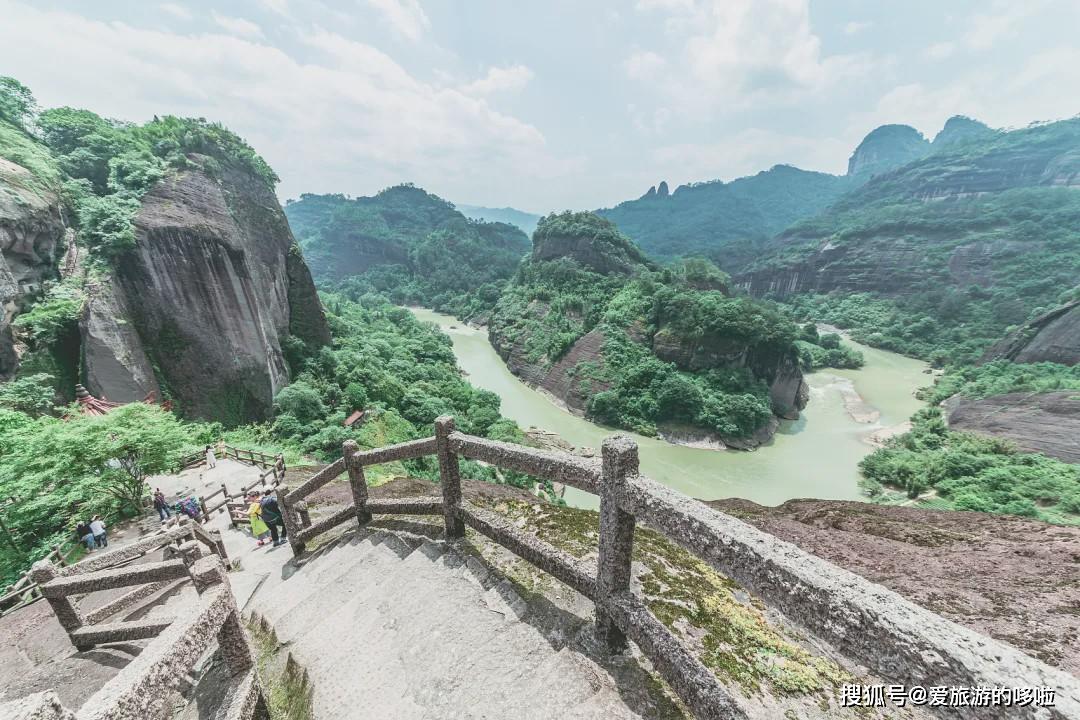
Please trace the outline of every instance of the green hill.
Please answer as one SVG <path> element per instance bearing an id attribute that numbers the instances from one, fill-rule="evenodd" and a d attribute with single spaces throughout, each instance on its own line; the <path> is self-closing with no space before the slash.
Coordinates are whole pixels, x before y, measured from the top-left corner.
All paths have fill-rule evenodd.
<path id="1" fill-rule="evenodd" d="M 492 306 L 505 282 L 529 248 L 528 237 L 513 225 L 470 220 L 456 210 L 452 204 L 408 184 L 391 187 L 372 197 L 348 198 L 341 194 L 325 195 L 306 194 L 286 205 L 285 212 L 317 280 L 336 284 L 357 294 L 372 290 L 382 291 L 399 304 L 425 304 L 466 317 Z"/>
<path id="2" fill-rule="evenodd" d="M 659 271 L 610 221 L 590 213 L 565 213 L 542 218 L 533 239 L 533 254 L 521 265 L 488 320 L 490 341 L 514 373 L 598 422 L 677 439 L 710 437 L 738 447 L 753 447 L 767 440 L 778 425 L 774 416 L 797 417 L 808 396 L 800 369 L 796 327 L 768 305 L 728 293 L 727 276 L 706 260 L 688 260 Z"/>

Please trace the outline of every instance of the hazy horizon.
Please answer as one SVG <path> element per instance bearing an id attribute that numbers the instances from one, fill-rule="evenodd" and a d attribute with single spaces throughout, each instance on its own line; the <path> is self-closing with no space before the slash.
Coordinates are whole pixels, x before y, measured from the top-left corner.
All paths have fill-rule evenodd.
<path id="1" fill-rule="evenodd" d="M 219 121 L 246 138 L 280 175 L 281 200 L 307 192 L 369 195 L 393 183 L 412 182 L 455 203 L 533 212 L 608 207 L 639 195 L 663 179 L 671 186 L 751 175 L 780 163 L 842 175 L 851 152 L 867 132 L 884 123 L 910 124 L 931 139 L 950 115 L 967 115 L 998 128 L 1075 116 L 1080 108 L 1066 88 L 1080 86 L 1080 51 L 1070 34 L 1080 20 L 1080 5 L 1060 0 L 1016 4 L 971 2 L 878 7 L 857 2 L 647 0 L 511 7 L 485 0 L 459 7 L 447 0 L 360 0 L 303 3 L 292 0 L 130 4 L 107 0 L 88 5 L 70 0 L 0 0 L 0 73 L 15 76 L 34 90 L 42 106 L 73 105 L 123 120 L 144 121 L 155 115 L 201 116 Z"/>

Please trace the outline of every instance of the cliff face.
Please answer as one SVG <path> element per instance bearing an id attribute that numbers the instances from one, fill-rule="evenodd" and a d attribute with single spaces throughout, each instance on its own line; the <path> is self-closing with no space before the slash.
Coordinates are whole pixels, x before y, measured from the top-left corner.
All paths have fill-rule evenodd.
<path id="1" fill-rule="evenodd" d="M 1080 362 L 1080 301 L 1074 301 L 1051 311 L 1031 321 L 993 346 L 984 355 L 981 361 L 986 362 L 999 359 L 1006 359 L 1021 363 L 1053 362 L 1071 366 Z"/>
<path id="2" fill-rule="evenodd" d="M 1080 394 L 1072 390 L 1040 393 L 1010 393 L 977 399 L 972 399 L 955 396 L 946 401 L 945 408 L 949 425 L 952 429 L 977 433 L 1010 440 L 1022 450 L 1041 453 L 1071 463 L 1080 463 L 1080 444 L 1076 439 L 1080 434 Z"/>
<path id="3" fill-rule="evenodd" d="M 25 168 L 0 157 L 0 381 L 10 379 L 19 365 L 11 329 L 11 323 L 33 295 L 40 289 L 43 282 L 56 276 L 58 260 L 63 248 L 65 230 L 58 195 L 44 186 Z"/>
<path id="4" fill-rule="evenodd" d="M 310 274 L 296 250 L 287 222 L 269 186 L 249 173 L 226 165 L 219 181 L 198 170 L 184 170 L 158 182 L 144 197 L 136 221 L 137 247 L 117 261 L 110 288 L 98 288 L 87 308 L 81 327 L 84 347 L 84 372 L 90 392 L 118 401 L 141 399 L 160 380 L 185 415 L 232 423 L 269 417 L 274 396 L 289 380 L 281 343 L 290 335 L 318 345 L 329 341 L 329 334 Z"/>

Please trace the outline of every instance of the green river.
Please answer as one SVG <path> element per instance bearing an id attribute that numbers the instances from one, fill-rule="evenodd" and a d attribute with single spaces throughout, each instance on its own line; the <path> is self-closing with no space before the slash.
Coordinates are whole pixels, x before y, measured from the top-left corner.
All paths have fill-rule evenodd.
<path id="1" fill-rule="evenodd" d="M 793 498 L 860 499 L 857 463 L 873 449 L 866 439 L 870 434 L 906 421 L 922 404 L 912 393 L 931 381 L 924 362 L 847 341 L 864 354 L 866 365 L 858 370 L 828 370 L 811 373 L 806 378 L 811 390 L 809 404 L 797 421 L 783 421 L 772 443 L 754 452 L 696 449 L 629 433 L 639 445 L 641 470 L 652 478 L 699 499 L 742 498 L 772 506 Z M 602 439 L 616 431 L 567 412 L 511 374 L 487 340 L 487 331 L 471 327 L 452 317 L 421 308 L 411 308 L 419 319 L 435 323 L 451 338 L 458 363 L 475 386 L 492 391 L 501 397 L 501 412 L 524 428 L 536 427 L 555 432 L 572 445 L 599 449 Z M 565 498 L 570 505 L 596 507 L 596 497 L 567 487 Z"/>

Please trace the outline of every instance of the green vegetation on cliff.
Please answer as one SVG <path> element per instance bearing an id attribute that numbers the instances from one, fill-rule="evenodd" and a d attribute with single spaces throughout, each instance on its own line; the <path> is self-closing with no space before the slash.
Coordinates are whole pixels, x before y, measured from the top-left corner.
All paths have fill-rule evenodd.
<path id="1" fill-rule="evenodd" d="M 546 386 L 565 387 L 563 400 L 600 422 L 653 435 L 664 425 L 690 426 L 734 438 L 746 438 L 767 424 L 780 400 L 769 391 L 781 373 L 790 372 L 799 385 L 795 326 L 771 306 L 729 294 L 726 276 L 704 260 L 687 261 L 660 271 L 609 221 L 588 213 L 566 213 L 544 217 L 535 232 L 532 257 L 522 265 L 489 318 L 492 341 L 514 371 Z M 795 390 L 782 412 L 798 410 Z M 544 382 L 536 379 L 551 373 L 555 375 Z"/>
<path id="2" fill-rule="evenodd" d="M 489 309 L 528 248 L 528 237 L 512 224 L 471 221 L 446 201 L 408 184 L 389 188 L 372 197 L 348 198 L 342 195 L 305 195 L 286 204 L 286 214 L 317 281 L 349 291 L 355 297 L 370 291 L 383 293 L 397 304 L 420 304 L 468 318 Z"/>
<path id="3" fill-rule="evenodd" d="M 1068 366 L 1050 362 L 1030 363 L 1015 363 L 1004 359 L 976 366 L 951 369 L 921 395 L 931 404 L 935 405 L 957 394 L 967 398 L 975 399 L 1015 392 L 1039 393 L 1060 390 L 1080 390 L 1080 365 Z"/>
<path id="4" fill-rule="evenodd" d="M 867 490 L 879 500 L 891 500 L 885 493 L 889 490 L 901 491 L 908 499 L 920 498 L 920 504 L 936 508 L 1013 514 L 1066 524 L 1080 524 L 1080 466 L 1059 461 L 1040 454 L 1019 452 L 1007 441 L 948 430 L 940 408 L 932 407 L 914 415 L 912 431 L 887 441 L 886 447 L 871 454 L 860 463 Z"/>

